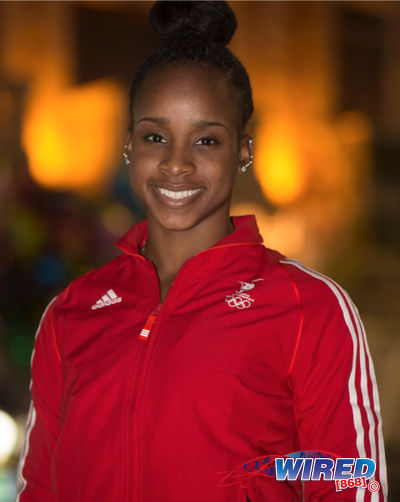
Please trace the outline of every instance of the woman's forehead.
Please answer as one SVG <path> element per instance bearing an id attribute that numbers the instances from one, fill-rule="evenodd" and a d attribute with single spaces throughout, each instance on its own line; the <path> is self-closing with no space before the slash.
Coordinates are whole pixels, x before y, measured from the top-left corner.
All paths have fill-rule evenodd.
<path id="1" fill-rule="evenodd" d="M 135 97 L 133 111 L 135 115 L 143 113 L 162 111 L 170 113 L 175 107 L 181 111 L 191 108 L 207 115 L 223 115 L 228 120 L 236 121 L 240 113 L 239 108 L 238 94 L 222 70 L 208 65 L 191 63 L 172 63 L 151 69 L 147 74 Z"/>

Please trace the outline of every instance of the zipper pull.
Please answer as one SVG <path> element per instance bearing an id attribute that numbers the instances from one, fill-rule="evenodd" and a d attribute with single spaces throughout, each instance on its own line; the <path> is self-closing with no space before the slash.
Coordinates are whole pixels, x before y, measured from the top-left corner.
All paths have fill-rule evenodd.
<path id="1" fill-rule="evenodd" d="M 139 335 L 139 337 L 143 340 L 147 340 L 156 321 L 163 304 L 160 302 L 156 307 L 149 315 Z"/>

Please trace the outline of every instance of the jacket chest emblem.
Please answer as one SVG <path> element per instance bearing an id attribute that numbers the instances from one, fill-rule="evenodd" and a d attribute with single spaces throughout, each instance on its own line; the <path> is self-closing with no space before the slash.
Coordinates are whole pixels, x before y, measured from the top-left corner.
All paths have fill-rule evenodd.
<path id="1" fill-rule="evenodd" d="M 243 309 L 249 308 L 253 303 L 255 301 L 248 292 L 254 289 L 256 281 L 262 281 L 263 279 L 259 278 L 251 281 L 250 282 L 238 281 L 241 285 L 240 289 L 235 291 L 233 294 L 226 295 L 225 299 L 226 303 L 232 308 Z"/>
<path id="2" fill-rule="evenodd" d="M 92 311 L 93 310 L 109 306 L 113 304 L 118 303 L 122 301 L 122 298 L 117 295 L 114 291 L 113 289 L 109 289 L 95 304 L 91 306 Z"/>

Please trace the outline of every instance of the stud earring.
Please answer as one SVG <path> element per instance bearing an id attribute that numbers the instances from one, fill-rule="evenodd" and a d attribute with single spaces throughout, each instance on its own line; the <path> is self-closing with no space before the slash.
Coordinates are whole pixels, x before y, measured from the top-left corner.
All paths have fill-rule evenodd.
<path id="1" fill-rule="evenodd" d="M 127 150 L 127 145 L 124 145 L 124 150 L 122 155 L 123 155 L 125 162 L 126 165 L 128 166 L 130 164 L 130 160 L 128 154 L 126 150 Z"/>
<path id="2" fill-rule="evenodd" d="M 245 164 L 240 167 L 240 171 L 243 173 L 245 173 L 247 170 L 252 164 L 252 160 L 249 160 L 249 161 L 245 163 Z"/>
<path id="3" fill-rule="evenodd" d="M 253 155 L 251 152 L 250 156 L 249 161 L 248 161 L 240 167 L 240 171 L 243 173 L 245 173 L 250 166 L 252 165 L 253 161 Z M 249 146 L 252 146 L 252 139 L 250 139 L 249 142 Z"/>

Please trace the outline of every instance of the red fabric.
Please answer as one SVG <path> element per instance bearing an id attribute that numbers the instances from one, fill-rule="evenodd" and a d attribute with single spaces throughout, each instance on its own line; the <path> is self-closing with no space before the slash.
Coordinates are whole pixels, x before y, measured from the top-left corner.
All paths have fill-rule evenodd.
<path id="1" fill-rule="evenodd" d="M 378 462 L 376 478 L 384 486 L 386 479 L 378 403 L 373 371 L 360 321 L 348 297 L 333 282 L 264 247 L 253 216 L 234 218 L 235 231 L 210 248 L 189 259 L 181 269 L 160 309 L 158 278 L 152 263 L 136 253 L 146 237 L 146 222 L 137 225 L 117 243 L 126 252 L 108 264 L 74 281 L 47 309 L 36 337 L 32 368 L 32 405 L 20 467 L 18 502 L 246 502 L 246 495 L 251 502 L 302 501 L 301 483 L 276 482 L 274 478 L 254 475 L 233 486 L 218 486 L 226 473 L 257 457 L 306 450 L 327 451 L 343 457 L 371 456 Z M 305 501 L 356 501 L 356 488 L 343 490 L 338 496 L 332 482 L 305 482 Z M 157 316 L 146 339 L 139 336 L 151 314 Z M 369 490 L 363 490 L 357 500 L 371 500 Z M 382 488 L 374 500 L 384 501 Z"/>

